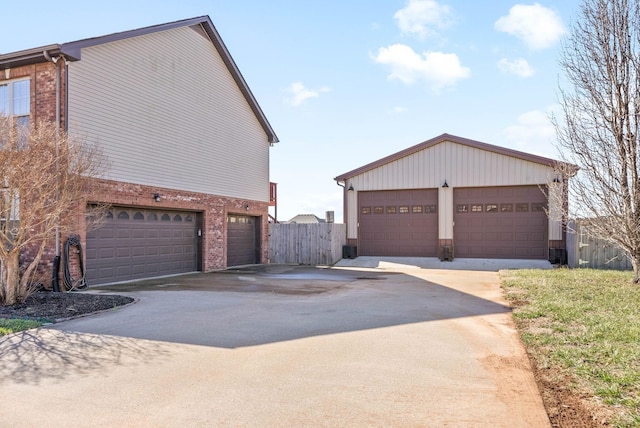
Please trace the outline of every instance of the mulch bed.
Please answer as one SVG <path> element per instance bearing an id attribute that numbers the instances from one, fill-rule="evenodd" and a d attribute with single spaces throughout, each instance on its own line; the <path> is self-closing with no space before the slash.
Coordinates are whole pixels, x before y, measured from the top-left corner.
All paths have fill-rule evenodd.
<path id="1" fill-rule="evenodd" d="M 53 322 L 115 308 L 131 303 L 135 300 L 130 297 L 115 295 L 69 292 L 61 292 L 57 293 L 44 291 L 40 291 L 29 296 L 23 303 L 7 306 L 0 306 L 0 318 L 25 318 Z"/>

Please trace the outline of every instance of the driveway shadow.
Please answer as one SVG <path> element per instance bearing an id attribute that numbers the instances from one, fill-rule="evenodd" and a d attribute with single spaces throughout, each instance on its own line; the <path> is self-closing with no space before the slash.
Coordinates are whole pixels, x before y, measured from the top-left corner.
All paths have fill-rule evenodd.
<path id="1" fill-rule="evenodd" d="M 39 384 L 44 380 L 61 380 L 69 377 L 100 373 L 108 374 L 113 367 L 119 365 L 136 366 L 163 359 L 169 352 L 169 344 L 137 340 L 124 336 L 119 337 L 72 332 L 46 328 L 38 328 L 0 337 L 0 385 L 8 381 L 15 383 Z"/>
<path id="2" fill-rule="evenodd" d="M 271 266 L 193 275 L 105 287 L 94 287 L 94 291 L 107 291 L 130 295 L 139 299 L 139 303 L 118 311 L 57 324 L 54 328 L 67 332 L 78 332 L 227 348 L 245 347 L 317 336 L 381 328 L 414 323 L 510 312 L 508 306 L 404 273 L 305 267 L 279 267 Z"/>

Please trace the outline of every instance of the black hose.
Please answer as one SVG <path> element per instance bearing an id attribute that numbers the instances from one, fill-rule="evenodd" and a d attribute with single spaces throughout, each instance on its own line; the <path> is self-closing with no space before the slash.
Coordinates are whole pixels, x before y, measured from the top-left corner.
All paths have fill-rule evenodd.
<path id="1" fill-rule="evenodd" d="M 82 252 L 82 248 L 79 235 L 73 235 L 69 236 L 65 242 L 63 254 L 64 256 L 64 283 L 67 290 L 70 291 L 76 289 L 83 289 L 87 287 L 87 284 L 85 278 L 85 270 Z M 69 255 L 71 247 L 76 247 L 79 260 L 79 264 L 81 273 L 81 279 L 75 279 L 71 276 L 69 260 L 70 256 Z"/>
<path id="2" fill-rule="evenodd" d="M 55 256 L 53 261 L 52 282 L 53 291 L 56 292 L 60 292 L 59 281 L 60 256 Z"/>

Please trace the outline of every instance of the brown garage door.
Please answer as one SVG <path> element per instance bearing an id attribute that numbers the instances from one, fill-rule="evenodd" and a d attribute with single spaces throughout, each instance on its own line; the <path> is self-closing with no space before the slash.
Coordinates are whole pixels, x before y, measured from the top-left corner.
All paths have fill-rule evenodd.
<path id="1" fill-rule="evenodd" d="M 538 186 L 518 186 L 514 187 L 464 188 L 454 189 L 454 245 L 455 257 L 485 258 L 544 259 L 548 258 L 548 221 L 546 213 L 547 201 L 546 196 Z"/>
<path id="2" fill-rule="evenodd" d="M 258 232 L 259 222 L 257 218 L 252 216 L 248 216 L 229 214 L 227 218 L 227 266 L 237 266 L 249 264 L 254 264 L 259 262 L 259 247 Z"/>
<path id="3" fill-rule="evenodd" d="M 86 273 L 88 285 L 94 285 L 175 274 L 197 271 L 196 214 L 191 212 L 114 207 L 109 212 L 102 227 L 87 233 L 86 252 Z"/>
<path id="4" fill-rule="evenodd" d="M 438 223 L 437 206 L 438 194 L 437 189 L 415 189 L 411 190 L 375 191 L 363 191 L 358 194 L 359 225 L 358 234 L 358 254 L 373 256 L 404 256 L 433 257 L 437 256 L 438 232 Z"/>

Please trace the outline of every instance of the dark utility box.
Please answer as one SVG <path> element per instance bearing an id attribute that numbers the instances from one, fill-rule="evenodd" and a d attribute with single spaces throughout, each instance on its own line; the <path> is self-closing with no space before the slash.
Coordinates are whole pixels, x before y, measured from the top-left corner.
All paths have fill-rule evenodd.
<path id="1" fill-rule="evenodd" d="M 567 264 L 567 253 L 565 249 L 559 248 L 550 248 L 549 251 L 549 259 L 550 263 L 563 265 Z"/>
<path id="2" fill-rule="evenodd" d="M 353 259 L 357 257 L 357 246 L 344 245 L 342 248 L 342 258 L 345 259 Z"/>
<path id="3" fill-rule="evenodd" d="M 440 260 L 443 261 L 453 261 L 453 248 L 450 246 L 441 246 L 440 251 Z"/>

